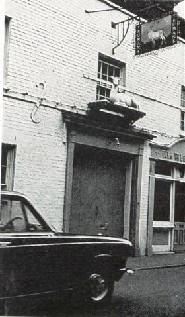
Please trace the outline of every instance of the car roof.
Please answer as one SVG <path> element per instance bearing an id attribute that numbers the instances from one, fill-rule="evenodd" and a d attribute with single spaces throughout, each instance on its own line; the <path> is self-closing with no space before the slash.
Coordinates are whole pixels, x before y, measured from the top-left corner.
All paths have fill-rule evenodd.
<path id="1" fill-rule="evenodd" d="M 17 191 L 7 191 L 3 190 L 5 191 L 1 191 L 1 196 L 7 196 L 14 197 L 18 197 L 28 200 L 30 202 L 29 198 L 24 194 Z"/>
<path id="2" fill-rule="evenodd" d="M 1 191 L 1 198 L 5 197 L 6 198 L 10 197 L 13 198 L 23 200 L 25 201 L 33 207 L 34 207 L 30 199 L 24 194 L 17 191 L 9 191 L 3 190 L 5 191 Z"/>

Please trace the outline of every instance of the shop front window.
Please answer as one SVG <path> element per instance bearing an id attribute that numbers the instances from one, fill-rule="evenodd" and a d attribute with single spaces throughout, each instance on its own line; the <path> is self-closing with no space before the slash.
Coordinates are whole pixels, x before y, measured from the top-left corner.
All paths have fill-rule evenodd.
<path id="1" fill-rule="evenodd" d="M 181 179 L 185 179 L 185 165 L 181 165 L 177 167 L 176 170 L 176 178 L 179 179 L 180 178 Z"/>
<path id="2" fill-rule="evenodd" d="M 176 182 L 175 197 L 175 222 L 185 222 L 185 183 Z"/>

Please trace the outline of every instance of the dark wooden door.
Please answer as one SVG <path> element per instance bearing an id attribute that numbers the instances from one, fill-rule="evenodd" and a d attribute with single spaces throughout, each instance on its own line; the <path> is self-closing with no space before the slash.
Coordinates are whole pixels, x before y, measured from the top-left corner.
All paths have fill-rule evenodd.
<path id="1" fill-rule="evenodd" d="M 123 208 L 124 204 L 125 178 L 125 169 L 126 163 L 123 154 L 115 152 L 98 149 L 83 146 L 79 146 L 75 148 L 74 158 L 73 175 L 72 198 L 70 221 L 70 232 L 82 234 L 96 234 L 100 233 L 113 236 L 122 237 L 123 235 L 124 223 L 124 212 Z"/>

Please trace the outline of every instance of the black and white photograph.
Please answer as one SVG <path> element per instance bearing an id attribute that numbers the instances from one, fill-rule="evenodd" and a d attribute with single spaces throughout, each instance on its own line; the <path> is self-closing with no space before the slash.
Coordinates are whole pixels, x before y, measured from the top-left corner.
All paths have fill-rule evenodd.
<path id="1" fill-rule="evenodd" d="M 0 0 L 0 71 L 1 181 L 0 244 L 0 316 L 41 317 L 185 317 L 185 0 Z"/>

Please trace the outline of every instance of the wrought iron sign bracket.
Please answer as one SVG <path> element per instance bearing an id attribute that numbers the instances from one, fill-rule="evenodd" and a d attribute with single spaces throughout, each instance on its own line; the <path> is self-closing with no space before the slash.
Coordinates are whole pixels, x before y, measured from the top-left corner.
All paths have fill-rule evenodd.
<path id="1" fill-rule="evenodd" d="M 96 10 L 85 10 L 85 13 L 91 14 L 92 13 L 97 13 L 110 11 L 117 10 L 116 8 L 112 8 L 108 9 Z"/>
<path id="2" fill-rule="evenodd" d="M 134 17 L 130 17 L 127 19 L 116 23 L 114 22 L 111 23 L 112 28 L 116 29 L 116 26 L 118 26 L 118 42 L 112 49 L 112 53 L 114 56 L 115 52 L 115 49 L 119 47 L 122 43 L 126 37 L 128 33 L 130 25 L 130 21 L 131 22 L 134 20 L 136 20 L 140 22 L 141 21 L 140 17 L 136 16 L 132 16 Z M 119 39 L 119 27 L 122 23 L 123 32 L 123 36 L 120 41 Z M 125 27 L 125 23 L 127 23 L 127 26 L 125 30 Z"/>

